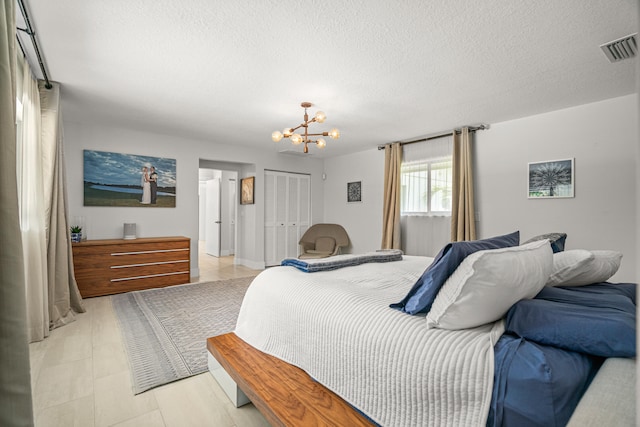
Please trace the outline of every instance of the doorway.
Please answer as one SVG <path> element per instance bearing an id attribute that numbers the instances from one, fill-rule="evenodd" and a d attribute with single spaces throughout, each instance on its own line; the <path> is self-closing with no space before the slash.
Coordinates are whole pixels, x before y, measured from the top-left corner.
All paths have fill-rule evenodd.
<path id="1" fill-rule="evenodd" d="M 236 203 L 238 172 L 207 168 L 199 168 L 199 268 L 202 272 L 210 272 L 220 266 L 225 265 L 233 265 L 236 251 L 236 232 L 237 214 Z"/>

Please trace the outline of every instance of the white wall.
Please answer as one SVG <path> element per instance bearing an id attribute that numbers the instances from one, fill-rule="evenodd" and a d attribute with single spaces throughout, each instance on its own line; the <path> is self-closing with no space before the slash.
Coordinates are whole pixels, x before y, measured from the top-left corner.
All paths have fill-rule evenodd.
<path id="1" fill-rule="evenodd" d="M 325 169 L 326 179 L 324 183 L 324 222 L 341 224 L 346 230 L 351 240 L 351 247 L 343 252 L 361 253 L 375 250 L 380 248 L 382 236 L 382 213 L 384 166 L 384 152 L 376 149 L 372 149 L 353 154 L 325 159 Z M 347 182 L 362 181 L 362 203 L 347 203 Z"/>
<path id="2" fill-rule="evenodd" d="M 490 129 L 476 133 L 476 207 L 479 217 L 478 230 L 480 238 L 520 230 L 523 242 L 534 235 L 556 231 L 568 233 L 567 248 L 608 249 L 621 251 L 624 255 L 621 268 L 612 281 L 637 281 L 635 262 L 637 256 L 636 237 L 636 146 L 638 142 L 638 109 L 636 95 L 630 95 L 506 122 L 492 124 Z M 374 149 L 325 160 L 325 221 L 341 223 L 350 235 L 354 252 L 362 252 L 379 248 L 381 235 L 384 154 Z M 527 162 L 551 160 L 575 157 L 575 198 L 532 200 L 527 198 Z M 363 204 L 346 204 L 346 182 L 363 180 Z"/>
<path id="3" fill-rule="evenodd" d="M 479 215 L 479 230 L 480 238 L 520 229 L 523 241 L 535 235 L 555 231 L 568 233 L 566 248 L 603 249 L 618 250 L 624 254 L 621 268 L 613 280 L 635 281 L 635 262 L 637 248 L 634 239 L 636 223 L 636 186 L 635 175 L 636 165 L 635 152 L 638 139 L 636 95 L 632 95 L 492 125 L 490 130 L 479 132 L 476 141 L 477 211 Z M 575 157 L 575 197 L 566 199 L 527 199 L 528 162 L 551 160 Z"/>
<path id="4" fill-rule="evenodd" d="M 192 276 L 198 276 L 198 196 L 200 159 L 243 165 L 237 177 L 256 176 L 256 204 L 238 206 L 238 235 L 236 262 L 255 268 L 264 268 L 264 169 L 271 169 L 310 174 L 312 190 L 312 218 L 316 223 L 322 220 L 324 206 L 322 178 L 323 162 L 319 159 L 278 154 L 267 136 L 265 140 L 265 151 L 259 151 L 243 147 L 111 127 L 106 125 L 65 122 L 65 148 L 70 216 L 84 216 L 88 239 L 122 238 L 124 222 L 134 222 L 138 224 L 137 233 L 139 237 L 150 237 L 180 235 L 191 237 L 191 262 Z M 85 149 L 172 158 L 176 159 L 177 186 L 176 208 L 123 207 L 83 207 L 83 153 Z"/>

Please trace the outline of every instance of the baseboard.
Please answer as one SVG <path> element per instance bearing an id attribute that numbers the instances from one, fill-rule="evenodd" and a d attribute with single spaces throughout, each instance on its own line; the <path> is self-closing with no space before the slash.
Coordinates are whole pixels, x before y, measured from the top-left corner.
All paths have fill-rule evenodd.
<path id="1" fill-rule="evenodd" d="M 250 260 L 243 259 L 236 256 L 235 258 L 234 256 L 234 264 L 239 265 L 243 265 L 249 268 L 257 270 L 264 270 L 265 268 L 265 262 L 263 261 L 259 262 Z"/>

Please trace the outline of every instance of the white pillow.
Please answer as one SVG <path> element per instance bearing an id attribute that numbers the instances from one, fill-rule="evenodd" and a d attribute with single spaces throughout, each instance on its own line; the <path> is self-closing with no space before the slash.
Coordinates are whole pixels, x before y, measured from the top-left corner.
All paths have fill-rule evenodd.
<path id="1" fill-rule="evenodd" d="M 623 256 L 621 252 L 606 250 L 600 250 L 596 251 L 590 251 L 594 258 L 580 267 L 580 268 L 575 270 L 572 275 L 561 282 L 552 286 L 580 286 L 607 281 L 610 278 L 618 271 Z"/>
<path id="2" fill-rule="evenodd" d="M 427 316 L 427 327 L 453 330 L 471 328 L 495 321 L 503 317 L 511 306 L 519 300 L 534 297 L 544 286 L 551 272 L 553 264 L 552 250 L 548 240 L 540 240 L 524 245 L 506 248 L 479 251 L 467 256 L 441 288 Z"/>
<path id="3" fill-rule="evenodd" d="M 558 286 L 582 273 L 589 263 L 594 260 L 594 255 L 589 251 L 581 249 L 577 249 L 575 250 L 569 250 L 553 254 L 553 270 L 546 284 L 548 286 Z"/>

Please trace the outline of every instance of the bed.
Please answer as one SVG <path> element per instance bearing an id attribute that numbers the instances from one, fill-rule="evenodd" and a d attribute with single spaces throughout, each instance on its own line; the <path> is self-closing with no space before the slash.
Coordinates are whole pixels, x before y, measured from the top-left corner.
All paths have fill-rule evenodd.
<path id="1" fill-rule="evenodd" d="M 476 425 L 565 425 L 605 357 L 635 357 L 635 284 L 550 287 L 551 277 L 556 285 L 567 284 L 567 278 L 593 281 L 594 277 L 585 277 L 584 266 L 593 264 L 593 253 L 576 254 L 556 256 L 546 239 L 520 246 L 512 239 L 489 241 L 489 248 L 465 244 L 442 251 L 435 259 L 403 255 L 401 259 L 358 264 L 348 255 L 346 266 L 339 269 L 333 259 L 330 268 L 309 273 L 292 265 L 267 269 L 256 278 L 246 293 L 234 334 L 254 349 L 297 367 L 367 417 L 372 423 L 385 426 Z M 562 344 L 580 329 L 566 313 L 580 314 L 589 310 L 604 335 L 619 331 L 603 345 L 598 339 Z M 538 325 L 573 324 L 565 331 L 546 331 Z M 434 290 L 416 285 L 428 281 L 439 282 Z M 612 311 L 622 318 L 608 322 Z M 530 399 L 533 389 L 537 399 Z"/>

